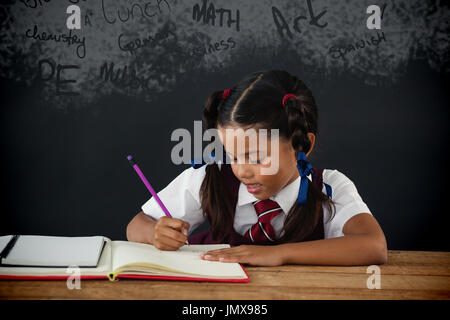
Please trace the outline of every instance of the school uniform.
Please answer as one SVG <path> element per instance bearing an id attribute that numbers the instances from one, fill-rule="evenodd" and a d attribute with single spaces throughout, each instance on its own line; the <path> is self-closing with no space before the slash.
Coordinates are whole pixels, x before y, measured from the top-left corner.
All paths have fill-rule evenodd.
<path id="1" fill-rule="evenodd" d="M 342 173 L 336 170 L 314 168 L 307 178 L 318 187 L 334 201 L 336 210 L 333 219 L 329 220 L 331 212 L 323 205 L 318 225 L 304 241 L 333 238 L 343 236 L 342 230 L 346 222 L 355 215 L 362 213 L 371 213 L 368 207 L 361 198 L 353 182 Z M 218 243 L 208 231 L 192 236 L 191 233 L 206 220 L 200 205 L 199 190 L 205 176 L 206 165 L 196 169 L 188 168 L 180 174 L 166 187 L 158 193 L 158 195 L 173 217 L 189 222 L 190 228 L 188 232 L 190 243 Z M 221 175 L 232 204 L 236 208 L 234 214 L 233 232 L 227 241 L 230 245 L 251 244 L 248 237 L 243 237 L 249 229 L 258 222 L 258 216 L 254 204 L 258 199 L 248 192 L 246 186 L 237 179 L 232 172 L 230 165 L 221 165 Z M 306 179 L 300 176 L 270 198 L 278 204 L 282 211 L 270 221 L 277 239 L 281 236 L 282 228 L 288 212 L 297 200 L 301 179 Z M 144 213 L 157 220 L 165 215 L 153 197 L 141 207 Z"/>

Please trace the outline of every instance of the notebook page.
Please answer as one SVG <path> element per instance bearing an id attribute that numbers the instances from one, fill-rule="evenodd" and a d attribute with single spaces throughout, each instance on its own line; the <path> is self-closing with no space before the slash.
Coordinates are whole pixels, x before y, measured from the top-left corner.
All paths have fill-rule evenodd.
<path id="1" fill-rule="evenodd" d="M 208 261 L 200 259 L 199 254 L 211 250 L 231 247 L 227 244 L 209 245 L 186 245 L 180 248 L 176 251 L 162 251 L 151 245 L 142 243 L 123 241 L 112 241 L 113 251 L 113 270 L 125 265 L 130 264 L 148 263 L 161 266 L 169 269 L 186 273 L 197 274 L 200 276 L 225 277 L 246 277 L 242 267 L 237 263 L 223 263 L 215 261 Z"/>
<path id="2" fill-rule="evenodd" d="M 95 267 L 99 259 L 103 245 L 104 239 L 102 236 L 84 237 L 62 237 L 44 236 L 22 235 L 18 239 L 6 258 L 2 259 L 2 264 L 24 266 L 41 266 L 64 267 L 73 265 L 81 267 Z"/>

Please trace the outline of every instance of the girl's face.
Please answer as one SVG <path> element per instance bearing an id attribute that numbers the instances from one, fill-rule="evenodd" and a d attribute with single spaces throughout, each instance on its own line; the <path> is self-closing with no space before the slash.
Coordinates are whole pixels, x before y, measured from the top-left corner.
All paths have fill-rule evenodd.
<path id="1" fill-rule="evenodd" d="M 258 199 L 262 200 L 267 199 L 278 192 L 287 185 L 296 179 L 299 175 L 296 156 L 290 141 L 282 138 L 272 138 L 278 140 L 278 151 L 274 144 L 277 141 L 272 141 L 270 137 L 267 137 L 267 142 L 263 142 L 261 146 L 260 145 L 261 134 L 256 134 L 257 139 L 257 143 L 244 133 L 243 131 L 251 128 L 236 130 L 240 127 L 219 127 L 218 128 L 220 138 L 229 158 L 232 160 L 231 167 L 235 176 L 243 183 L 247 186 L 247 190 L 251 193 Z M 275 168 L 275 170 L 269 170 L 269 168 Z M 267 174 L 268 170 L 272 174 Z M 245 147 L 243 142 L 245 140 Z"/>

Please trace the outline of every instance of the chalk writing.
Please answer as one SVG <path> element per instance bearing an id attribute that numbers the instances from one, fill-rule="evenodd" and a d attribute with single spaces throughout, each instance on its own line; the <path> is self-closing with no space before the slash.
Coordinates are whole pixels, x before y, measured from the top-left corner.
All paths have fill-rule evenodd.
<path id="1" fill-rule="evenodd" d="M 79 38 L 75 33 L 74 35 L 72 30 L 69 30 L 68 34 L 55 34 L 43 32 L 39 33 L 37 24 L 35 25 L 32 32 L 29 28 L 25 33 L 26 38 L 31 38 L 42 41 L 50 41 L 67 43 L 69 46 L 73 45 L 77 45 L 76 49 L 76 53 L 79 58 L 84 58 L 86 54 L 86 50 L 85 37 Z"/>
<path id="2" fill-rule="evenodd" d="M 386 38 L 384 32 L 377 32 L 377 36 L 371 36 L 369 40 L 365 39 L 361 39 L 357 41 L 347 44 L 337 45 L 330 47 L 329 52 L 332 58 L 337 59 L 344 59 L 347 54 L 351 52 L 360 50 L 368 47 L 372 47 L 379 46 L 382 42 L 386 42 Z"/>
<path id="3" fill-rule="evenodd" d="M 79 95 L 79 92 L 69 91 L 66 85 L 70 83 L 74 83 L 78 82 L 74 79 L 64 79 L 62 74 L 64 70 L 79 69 L 79 65 L 65 65 L 57 64 L 49 59 L 43 59 L 38 62 L 38 74 L 37 76 L 39 80 L 45 82 L 50 81 L 55 77 L 55 84 L 56 90 L 55 94 L 58 96 L 72 96 Z M 56 76 L 54 75 L 56 70 Z"/>
<path id="4" fill-rule="evenodd" d="M 164 11 L 164 7 L 170 14 L 171 8 L 169 4 L 166 0 L 151 0 L 146 2 L 142 4 L 138 3 L 133 3 L 129 6 L 125 8 L 124 12 L 117 8 L 115 14 L 108 13 L 106 2 L 106 0 L 102 0 L 102 11 L 104 19 L 107 23 L 112 24 L 116 23 L 118 17 L 120 22 L 124 23 L 130 20 L 137 18 L 145 18 L 147 19 L 156 17 L 158 14 L 162 14 Z M 107 3 L 112 3 L 112 1 Z"/>
<path id="5" fill-rule="evenodd" d="M 214 42 L 210 43 L 206 46 L 197 46 L 189 48 L 184 48 L 178 47 L 172 51 L 179 55 L 181 59 L 187 59 L 193 57 L 200 59 L 207 55 L 222 51 L 230 50 L 235 48 L 237 44 L 235 40 L 231 37 L 226 40 L 221 40 Z"/>
<path id="6" fill-rule="evenodd" d="M 144 90 L 149 90 L 149 82 L 151 79 L 150 77 L 138 76 L 135 69 L 128 66 L 115 68 L 115 64 L 112 62 L 104 62 L 100 68 L 100 79 L 106 82 L 110 82 L 115 85 L 122 88 L 126 88 L 137 89 L 141 88 Z"/>
<path id="7" fill-rule="evenodd" d="M 121 50 L 129 52 L 130 54 L 134 54 L 136 50 L 140 49 L 144 47 L 150 46 L 167 39 L 171 36 L 176 37 L 174 31 L 175 27 L 171 30 L 163 30 L 153 35 L 150 35 L 144 38 L 137 38 L 133 40 L 127 40 L 125 34 L 120 34 L 118 38 L 118 45 Z"/>
<path id="8" fill-rule="evenodd" d="M 240 14 L 239 10 L 236 10 L 236 19 L 232 19 L 232 10 L 228 9 L 221 8 L 216 10 L 212 2 L 207 8 L 207 0 L 203 0 L 202 8 L 196 3 L 193 8 L 193 20 L 198 22 L 202 19 L 203 24 L 207 24 L 211 23 L 211 25 L 215 26 L 216 18 L 217 18 L 216 13 L 219 17 L 219 26 L 223 28 L 224 16 L 226 16 L 226 22 L 228 27 L 230 28 L 232 24 L 236 24 L 236 30 L 240 32 Z"/>
<path id="9" fill-rule="evenodd" d="M 0 78 L 8 80 L 19 80 L 31 85 L 38 72 L 38 60 L 54 58 L 56 62 L 53 66 L 46 62 L 41 63 L 42 96 L 52 96 L 51 102 L 66 101 L 71 99 L 55 99 L 55 93 L 78 92 L 83 100 L 89 103 L 104 95 L 117 91 L 151 100 L 157 97 L 159 93 L 168 92 L 181 83 L 189 73 L 209 75 L 241 65 L 252 65 L 257 54 L 258 63 L 268 64 L 283 58 L 287 66 L 301 63 L 303 71 L 322 73 L 324 77 L 340 71 L 360 77 L 367 83 L 387 77 L 388 82 L 396 82 L 403 73 L 410 60 L 423 59 L 434 70 L 447 72 L 449 45 L 445 40 L 449 10 L 434 5 L 427 9 L 420 0 L 401 1 L 392 3 L 385 0 L 363 3 L 357 0 L 339 1 L 300 0 L 288 1 L 257 0 L 245 1 L 194 0 L 190 1 L 166 0 L 17 0 L 0 3 Z M 80 7 L 81 17 L 77 17 L 76 24 L 83 31 L 66 29 L 67 15 L 66 7 L 73 3 Z M 371 3 L 380 7 L 381 29 L 367 29 L 366 23 L 371 14 L 365 10 Z M 74 79 L 78 82 L 62 82 Z M 67 65 L 80 67 L 63 68 Z M 98 79 L 103 72 L 103 80 Z"/>
<path id="10" fill-rule="evenodd" d="M 299 24 L 301 20 L 309 20 L 309 25 L 321 28 L 325 28 L 328 24 L 327 22 L 321 23 L 318 21 L 326 14 L 327 10 L 322 11 L 316 15 L 312 6 L 311 0 L 306 0 L 307 5 L 308 9 L 309 17 L 304 15 L 297 16 L 293 21 L 293 30 L 297 32 L 297 33 L 301 33 L 300 25 Z M 273 19 L 276 26 L 278 32 L 281 37 L 284 37 L 284 32 L 289 38 L 293 39 L 293 34 L 287 21 L 281 12 L 277 7 L 273 6 L 272 11 Z"/>
<path id="11" fill-rule="evenodd" d="M 85 22 L 85 26 L 90 25 L 88 26 L 92 27 L 92 24 L 90 20 L 89 16 L 92 16 L 93 15 L 92 11 L 88 9 L 87 11 L 86 9 L 85 20 L 84 18 Z"/>
<path id="12" fill-rule="evenodd" d="M 38 7 L 39 6 L 43 6 L 43 3 L 47 3 L 51 1 L 52 0 L 20 0 L 20 2 L 24 4 L 26 7 L 31 8 L 33 9 Z"/>
<path id="13" fill-rule="evenodd" d="M 222 51 L 235 48 L 236 44 L 236 43 L 231 37 L 226 40 L 221 40 L 218 42 L 216 42 L 209 44 L 207 49 L 205 48 L 204 54 L 210 54 L 215 52 Z"/>

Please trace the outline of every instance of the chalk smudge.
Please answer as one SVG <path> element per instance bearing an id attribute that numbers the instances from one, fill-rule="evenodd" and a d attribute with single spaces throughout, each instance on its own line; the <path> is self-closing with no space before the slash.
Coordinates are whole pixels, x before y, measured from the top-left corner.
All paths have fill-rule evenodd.
<path id="1" fill-rule="evenodd" d="M 0 5 L 0 77 L 33 85 L 39 79 L 38 69 L 39 61 L 50 61 L 55 65 L 75 65 L 79 67 L 64 75 L 77 81 L 63 84 L 72 91 L 79 92 L 77 105 L 83 105 L 112 92 L 135 96 L 151 101 L 155 94 L 171 91 L 178 84 L 188 80 L 191 74 L 223 72 L 235 65 L 257 60 L 263 67 L 275 56 L 279 57 L 288 52 L 298 61 L 298 68 L 313 69 L 324 77 L 341 73 L 351 73 L 370 83 L 371 79 L 380 79 L 385 83 L 396 81 L 405 71 L 409 61 L 422 58 L 434 69 L 444 73 L 449 73 L 449 30 L 450 12 L 447 7 L 440 7 L 438 1 L 426 2 L 418 0 L 390 1 L 383 2 L 382 30 L 367 30 L 366 25 L 366 8 L 372 1 L 349 0 L 344 2 L 336 0 L 254 1 L 231 0 L 226 2 L 199 0 L 178 1 L 174 0 L 155 1 L 149 0 L 119 1 L 103 0 L 78 3 L 82 11 L 82 29 L 70 33 L 70 41 L 56 41 L 51 35 L 69 34 L 65 26 L 67 1 L 43 2 L 42 6 L 31 8 L 22 2 Z M 67 99 L 57 95 L 54 80 L 56 73 L 51 80 L 49 71 L 45 71 L 48 79 L 42 84 L 42 97 L 62 108 L 69 103 Z M 194 5 L 205 5 L 216 13 L 215 24 L 192 18 Z M 282 33 L 274 20 L 275 15 L 285 25 Z M 81 38 L 84 42 L 80 50 Z M 374 44 L 374 36 L 378 42 Z"/>

